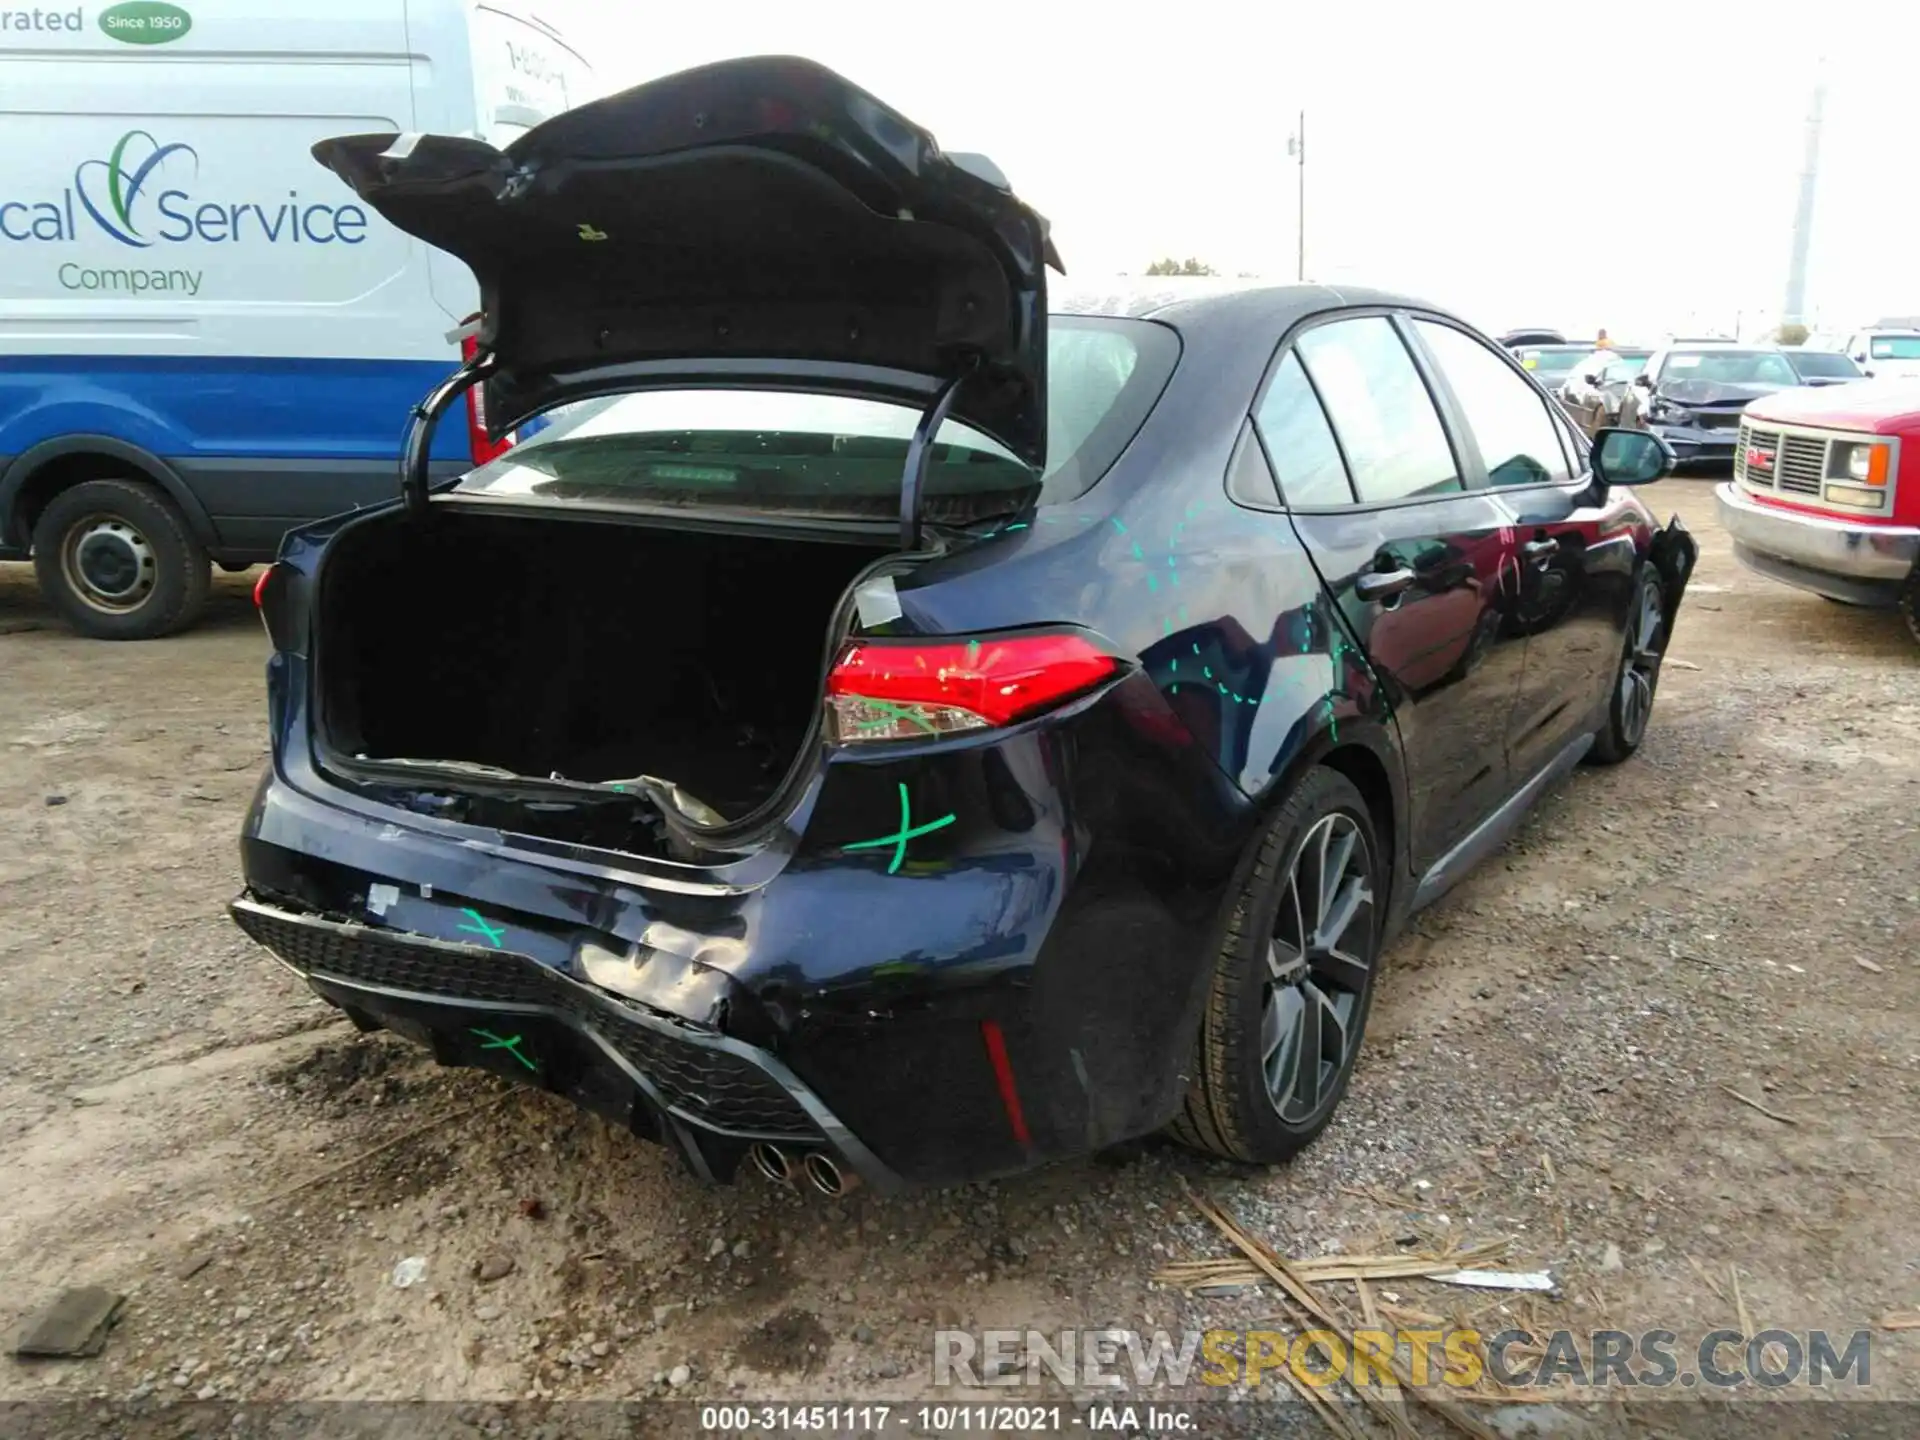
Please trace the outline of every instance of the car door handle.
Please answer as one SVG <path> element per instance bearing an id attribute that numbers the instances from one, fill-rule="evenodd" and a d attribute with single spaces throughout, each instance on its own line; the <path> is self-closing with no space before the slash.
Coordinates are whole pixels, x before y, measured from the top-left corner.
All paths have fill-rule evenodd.
<path id="1" fill-rule="evenodd" d="M 1549 538 L 1525 542 L 1521 547 L 1521 553 L 1530 560 L 1542 560 L 1551 558 L 1558 553 L 1560 547 L 1557 541 Z"/>
<path id="2" fill-rule="evenodd" d="M 1362 600 L 1370 601 L 1388 598 L 1403 593 L 1413 585 L 1416 577 L 1412 569 L 1400 568 L 1389 571 L 1371 571 L 1360 574 L 1355 583 L 1356 592 Z"/>

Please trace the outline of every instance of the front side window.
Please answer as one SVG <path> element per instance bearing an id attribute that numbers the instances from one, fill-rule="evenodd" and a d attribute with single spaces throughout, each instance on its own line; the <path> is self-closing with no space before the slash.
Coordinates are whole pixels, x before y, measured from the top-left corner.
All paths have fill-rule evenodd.
<path id="1" fill-rule="evenodd" d="M 1870 341 L 1870 358 L 1880 360 L 1920 360 L 1920 336 L 1906 337 L 1879 336 Z"/>
<path id="2" fill-rule="evenodd" d="M 1385 317 L 1369 316 L 1315 326 L 1301 335 L 1295 347 L 1326 409 L 1349 466 L 1356 495 L 1362 503 L 1382 503 L 1464 490 L 1449 442 L 1426 385 L 1394 326 Z"/>
<path id="3" fill-rule="evenodd" d="M 1539 394 L 1485 345 L 1449 325 L 1416 319 L 1415 326 L 1454 393 L 1479 446 L 1492 485 L 1505 486 L 1551 483 L 1569 478 L 1564 451 L 1556 426 Z"/>
<path id="4" fill-rule="evenodd" d="M 1286 503 L 1293 507 L 1351 504 L 1355 498 L 1344 463 L 1327 418 L 1297 356 L 1289 352 L 1281 362 L 1254 418 Z"/>

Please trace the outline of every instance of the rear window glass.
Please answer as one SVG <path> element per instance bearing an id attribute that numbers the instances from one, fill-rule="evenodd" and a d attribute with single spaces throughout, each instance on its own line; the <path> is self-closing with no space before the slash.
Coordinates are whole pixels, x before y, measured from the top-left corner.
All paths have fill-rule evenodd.
<path id="1" fill-rule="evenodd" d="M 462 480 L 459 490 L 499 498 L 705 506 L 786 513 L 888 517 L 898 515 L 902 468 L 919 413 L 902 405 L 866 399 L 754 390 L 682 389 L 639 393 L 558 408 L 539 432 Z M 1179 357 L 1176 333 L 1156 322 L 1055 316 L 1049 319 L 1048 464 L 1039 474 L 986 436 L 951 420 L 941 428 L 928 474 L 923 515 L 957 524 L 1020 509 L 1030 502 L 1055 503 L 1079 496 L 1111 467 L 1155 405 Z"/>
<path id="2" fill-rule="evenodd" d="M 1569 372 L 1585 353 L 1576 349 L 1525 349 L 1520 352 L 1521 364 L 1528 370 L 1544 374 L 1555 374 Z"/>

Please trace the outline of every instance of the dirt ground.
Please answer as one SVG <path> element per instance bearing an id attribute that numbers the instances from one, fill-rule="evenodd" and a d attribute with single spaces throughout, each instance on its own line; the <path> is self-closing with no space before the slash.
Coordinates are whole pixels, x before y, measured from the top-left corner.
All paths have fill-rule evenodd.
<path id="1" fill-rule="evenodd" d="M 1164 1263 L 1231 1253 L 1186 1197 L 1202 1191 L 1288 1257 L 1405 1252 L 1452 1240 L 1508 1240 L 1501 1266 L 1552 1269 L 1557 1291 L 1521 1299 L 1418 1280 L 1375 1282 L 1369 1300 L 1500 1327 L 1519 1319 L 1575 1328 L 1854 1330 L 1920 1303 L 1920 654 L 1893 615 L 1855 611 L 1757 579 L 1733 564 L 1704 480 L 1674 479 L 1647 492 L 1656 510 L 1682 513 L 1704 547 L 1642 754 L 1620 770 L 1582 772 L 1542 803 L 1520 836 L 1393 949 L 1352 1093 L 1327 1136 L 1290 1168 L 1239 1172 L 1158 1144 L 997 1184 L 898 1199 L 807 1200 L 753 1180 L 706 1190 L 666 1155 L 548 1099 L 354 1032 L 234 929 L 222 908 L 238 887 L 235 836 L 265 753 L 261 636 L 243 576 L 219 576 L 206 622 L 168 642 L 112 646 L 76 640 L 40 604 L 26 566 L 0 566 L 0 1265 L 7 1334 L 63 1286 L 100 1283 L 131 1297 L 103 1355 L 82 1362 L 0 1362 L 0 1399 L 697 1397 L 900 1398 L 930 1395 L 934 1328 L 1245 1325 L 1278 1309 L 1273 1291 L 1194 1296 L 1152 1279 Z M 1920 1400 L 1920 1332 L 1874 1332 L 1873 1393 Z M 396 1264 L 424 1259 L 420 1283 L 395 1287 Z"/>

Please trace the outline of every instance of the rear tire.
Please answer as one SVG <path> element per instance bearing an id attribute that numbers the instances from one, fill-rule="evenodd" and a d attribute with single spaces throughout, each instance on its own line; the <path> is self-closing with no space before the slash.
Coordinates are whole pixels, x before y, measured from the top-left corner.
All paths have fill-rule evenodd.
<path id="1" fill-rule="evenodd" d="M 154 486 L 129 480 L 102 479 L 83 482 L 58 493 L 39 517 L 33 536 L 35 570 L 42 592 L 75 630 L 91 638 L 126 640 L 157 638 L 184 628 L 198 616 L 210 587 L 210 559 L 176 507 Z"/>
<path id="2" fill-rule="evenodd" d="M 1344 1094 L 1363 1036 L 1378 964 L 1388 858 L 1381 853 L 1366 802 L 1350 779 L 1323 767 L 1309 773 L 1276 813 L 1262 837 L 1254 866 L 1233 906 L 1202 1018 L 1188 1096 L 1171 1133 L 1189 1146 L 1242 1162 L 1272 1164 L 1289 1159 L 1322 1132 Z"/>

